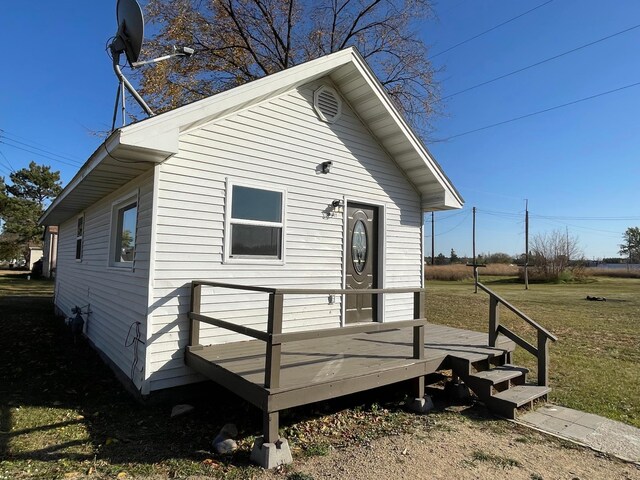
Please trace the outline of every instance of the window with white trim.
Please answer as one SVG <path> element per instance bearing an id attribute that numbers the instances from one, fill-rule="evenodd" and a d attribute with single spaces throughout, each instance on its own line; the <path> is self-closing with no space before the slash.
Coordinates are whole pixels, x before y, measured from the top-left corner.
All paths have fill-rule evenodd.
<path id="1" fill-rule="evenodd" d="M 82 260 L 83 246 L 84 222 L 84 215 L 77 218 L 76 242 L 76 247 L 75 256 L 76 260 L 80 261 Z"/>
<path id="2" fill-rule="evenodd" d="M 225 249 L 227 261 L 246 259 L 283 261 L 284 214 L 285 192 L 271 189 L 228 183 L 227 231 Z"/>
<path id="3" fill-rule="evenodd" d="M 137 197 L 134 196 L 127 199 L 114 205 L 112 215 L 111 258 L 109 263 L 113 266 L 128 266 L 132 265 L 135 254 L 136 231 L 137 225 Z"/>

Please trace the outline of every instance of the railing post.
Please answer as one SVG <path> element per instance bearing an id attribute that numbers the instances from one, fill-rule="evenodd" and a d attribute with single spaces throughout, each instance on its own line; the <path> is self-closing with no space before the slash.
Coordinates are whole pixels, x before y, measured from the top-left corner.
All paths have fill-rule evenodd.
<path id="1" fill-rule="evenodd" d="M 538 331 L 538 340 L 537 344 L 538 354 L 537 353 L 538 361 L 538 386 L 548 386 L 549 382 L 549 373 L 548 369 L 549 365 L 549 340 L 546 334 L 542 331 Z"/>
<path id="2" fill-rule="evenodd" d="M 424 325 L 413 327 L 413 359 L 424 359 Z M 414 292 L 414 310 L 413 319 L 419 319 L 424 317 L 424 295 L 422 291 Z"/>
<path id="3" fill-rule="evenodd" d="M 498 300 L 494 295 L 490 295 L 489 316 L 489 335 L 488 342 L 490 347 L 495 347 L 497 339 L 498 332 L 498 328 L 500 324 L 499 315 L 499 304 Z"/>
<path id="4" fill-rule="evenodd" d="M 269 297 L 268 324 L 267 329 L 269 336 L 266 347 L 265 376 L 265 388 L 279 388 L 281 357 L 281 343 L 273 343 L 273 334 L 278 334 L 282 333 L 283 308 L 283 294 L 271 293 Z"/>
<path id="5" fill-rule="evenodd" d="M 190 308 L 190 312 L 200 314 L 201 312 L 201 293 L 202 285 L 198 284 L 192 280 L 191 285 Z M 192 319 L 190 321 L 189 346 L 196 346 L 200 344 L 200 321 Z"/>

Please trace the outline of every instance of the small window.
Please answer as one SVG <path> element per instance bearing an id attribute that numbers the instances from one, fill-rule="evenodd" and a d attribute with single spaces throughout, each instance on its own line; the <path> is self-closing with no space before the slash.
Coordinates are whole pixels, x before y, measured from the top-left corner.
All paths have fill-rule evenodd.
<path id="1" fill-rule="evenodd" d="M 82 260 L 83 244 L 84 220 L 84 216 L 80 216 L 77 220 L 76 243 L 76 247 L 75 258 L 80 261 Z"/>
<path id="2" fill-rule="evenodd" d="M 130 199 L 128 201 L 122 202 L 114 206 L 112 221 L 113 228 L 112 235 L 111 264 L 115 266 L 126 266 L 132 264 L 135 254 L 136 231 L 137 221 L 137 201 Z"/>
<path id="3" fill-rule="evenodd" d="M 283 230 L 284 192 L 230 184 L 230 193 L 229 204 L 230 212 L 226 248 L 226 259 L 250 259 L 283 260 Z"/>

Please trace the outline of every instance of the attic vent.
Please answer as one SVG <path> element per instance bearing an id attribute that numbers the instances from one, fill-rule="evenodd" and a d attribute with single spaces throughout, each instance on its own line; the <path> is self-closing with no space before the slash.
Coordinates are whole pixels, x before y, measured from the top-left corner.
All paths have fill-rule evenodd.
<path id="1" fill-rule="evenodd" d="M 319 117 L 323 120 L 330 123 L 337 121 L 341 114 L 342 101 L 336 91 L 330 87 L 322 86 L 314 94 L 314 107 Z"/>

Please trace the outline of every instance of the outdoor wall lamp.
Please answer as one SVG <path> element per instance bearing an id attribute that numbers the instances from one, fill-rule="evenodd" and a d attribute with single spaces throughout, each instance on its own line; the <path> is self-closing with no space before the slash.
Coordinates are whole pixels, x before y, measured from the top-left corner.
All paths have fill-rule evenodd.
<path id="1" fill-rule="evenodd" d="M 326 161 L 321 163 L 321 170 L 323 174 L 327 174 L 330 173 L 333 163 L 332 161 Z"/>
<path id="2" fill-rule="evenodd" d="M 344 200 L 337 199 L 337 200 L 332 201 L 332 205 L 334 212 L 338 213 L 342 213 L 344 210 L 344 204 L 345 206 Z"/>

